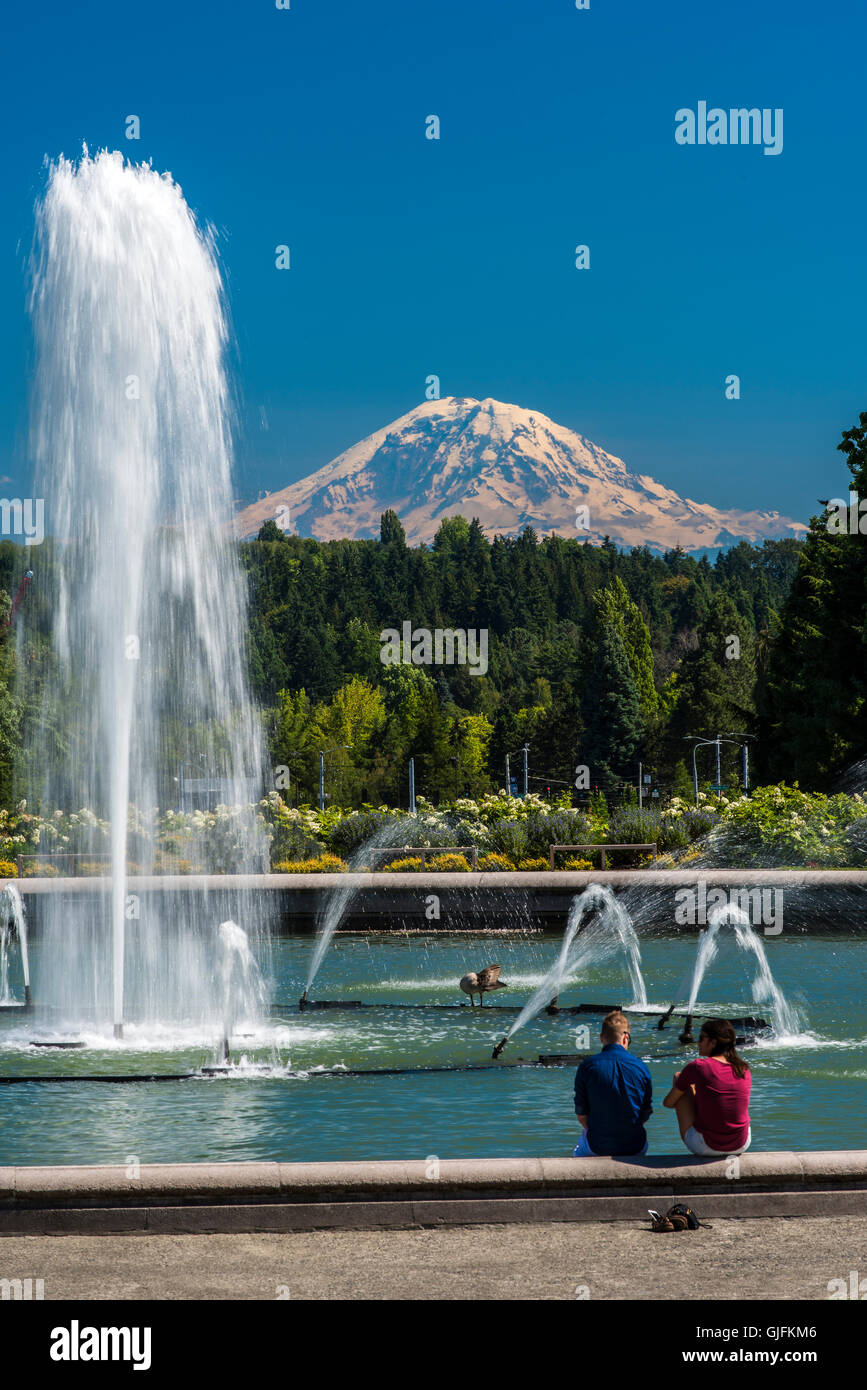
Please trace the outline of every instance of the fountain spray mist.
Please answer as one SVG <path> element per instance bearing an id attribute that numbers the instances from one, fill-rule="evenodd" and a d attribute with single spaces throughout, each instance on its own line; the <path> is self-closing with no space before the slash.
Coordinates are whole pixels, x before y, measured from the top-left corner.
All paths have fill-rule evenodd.
<path id="1" fill-rule="evenodd" d="M 691 981 L 687 1010 L 689 1017 L 696 1012 L 699 991 L 708 969 L 715 959 L 719 949 L 721 928 L 729 926 L 739 952 L 745 960 L 752 956 L 755 968 L 752 990 L 754 1002 L 767 1003 L 773 1007 L 776 1034 L 788 1037 L 798 1036 L 802 1032 L 803 1022 L 799 1010 L 789 1002 L 773 976 L 762 941 L 754 930 L 746 913 L 738 905 L 726 904 L 714 907 L 709 915 L 707 929 L 700 937 Z"/>
<path id="2" fill-rule="evenodd" d="M 610 888 L 604 885 L 592 884 L 573 899 L 558 957 L 530 998 L 502 1040 L 495 1046 L 492 1057 L 499 1057 L 510 1039 L 558 995 L 569 977 L 580 976 L 587 969 L 621 952 L 626 960 L 633 992 L 633 1006 L 644 1007 L 648 1001 L 641 967 L 640 946 L 629 915 Z"/>
<path id="3" fill-rule="evenodd" d="M 207 942 L 189 942 L 202 927 L 180 895 L 167 895 L 139 926 L 136 961 L 127 961 L 129 826 L 137 827 L 136 860 L 143 872 L 153 865 L 154 848 L 147 831 L 154 809 L 178 806 L 178 782 L 191 777 L 218 779 L 220 801 L 237 807 L 258 799 L 264 770 L 257 722 L 247 691 L 243 656 L 246 622 L 243 584 L 228 529 L 232 512 L 229 397 L 224 360 L 228 337 L 221 282 L 210 233 L 202 233 L 172 178 L 104 151 L 92 159 L 86 152 L 77 164 L 62 158 L 52 166 L 37 212 L 31 299 L 37 358 L 32 438 L 38 496 L 44 496 L 54 555 L 53 629 L 56 657 L 31 763 L 43 774 L 34 787 L 47 807 L 84 808 L 111 819 L 110 980 L 105 971 L 105 923 L 62 920 L 59 907 L 49 908 L 41 985 L 41 999 L 65 1013 L 104 1013 L 108 996 L 116 1036 L 123 1032 L 126 982 L 146 1016 L 219 1012 L 217 986 L 208 991 L 200 982 L 213 976 Z M 235 868 L 267 868 L 264 834 L 252 814 L 240 833 L 245 843 Z"/>

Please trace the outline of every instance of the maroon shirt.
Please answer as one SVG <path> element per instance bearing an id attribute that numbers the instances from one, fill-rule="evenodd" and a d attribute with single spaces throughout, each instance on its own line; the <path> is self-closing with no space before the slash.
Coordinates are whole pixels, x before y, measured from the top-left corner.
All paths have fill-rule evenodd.
<path id="1" fill-rule="evenodd" d="M 677 1083 L 678 1090 L 687 1091 L 691 1085 L 695 1085 L 696 1116 L 694 1127 L 702 1136 L 709 1147 L 727 1152 L 740 1148 L 747 1140 L 750 1122 L 748 1108 L 752 1078 L 748 1069 L 742 1078 L 737 1078 L 731 1065 L 712 1057 L 703 1057 L 688 1063 L 680 1073 Z"/>

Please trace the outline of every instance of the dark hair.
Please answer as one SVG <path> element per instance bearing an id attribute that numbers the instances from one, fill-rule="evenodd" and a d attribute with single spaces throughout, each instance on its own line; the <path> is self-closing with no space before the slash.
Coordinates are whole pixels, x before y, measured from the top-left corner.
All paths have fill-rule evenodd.
<path id="1" fill-rule="evenodd" d="M 748 1065 L 735 1049 L 736 1037 L 734 1026 L 726 1019 L 708 1019 L 702 1024 L 701 1033 L 707 1036 L 713 1044 L 711 1056 L 721 1056 L 732 1065 L 735 1076 L 742 1079 L 749 1069 Z"/>

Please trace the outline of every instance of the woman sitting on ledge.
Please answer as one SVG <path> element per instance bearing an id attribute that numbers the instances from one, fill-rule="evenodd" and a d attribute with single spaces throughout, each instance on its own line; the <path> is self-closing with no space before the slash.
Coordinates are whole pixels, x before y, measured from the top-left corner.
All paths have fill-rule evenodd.
<path id="1" fill-rule="evenodd" d="M 723 1019 L 710 1019 L 703 1023 L 698 1041 L 699 1057 L 674 1075 L 672 1089 L 662 1102 L 666 1108 L 675 1108 L 683 1142 L 692 1153 L 701 1156 L 717 1156 L 739 1154 L 749 1147 L 751 1136 L 748 1108 L 751 1084 L 749 1068 L 735 1049 L 736 1035 L 732 1024 Z"/>

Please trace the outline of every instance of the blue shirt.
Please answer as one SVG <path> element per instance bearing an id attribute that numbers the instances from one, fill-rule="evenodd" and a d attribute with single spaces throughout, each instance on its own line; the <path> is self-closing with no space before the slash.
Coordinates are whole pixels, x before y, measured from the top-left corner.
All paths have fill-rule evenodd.
<path id="1" fill-rule="evenodd" d="M 575 1114 L 588 1116 L 587 1142 L 597 1155 L 631 1155 L 639 1153 L 645 1145 L 646 1135 L 643 1125 L 652 1112 L 652 1084 L 649 1070 L 645 1063 L 617 1042 L 604 1045 L 600 1053 L 584 1060 L 578 1068 L 575 1080 Z"/>

